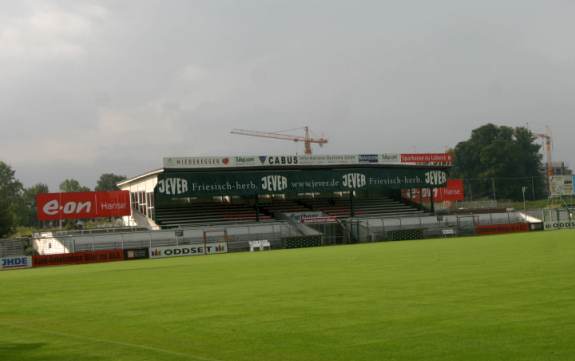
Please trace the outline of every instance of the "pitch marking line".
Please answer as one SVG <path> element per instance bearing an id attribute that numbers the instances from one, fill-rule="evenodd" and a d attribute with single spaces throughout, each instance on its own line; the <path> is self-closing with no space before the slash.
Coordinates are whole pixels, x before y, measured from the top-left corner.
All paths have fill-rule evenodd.
<path id="1" fill-rule="evenodd" d="M 111 344 L 126 347 L 141 349 L 151 351 L 183 357 L 194 360 L 203 361 L 223 361 L 218 359 L 202 357 L 174 351 L 148 346 L 137 344 L 102 339 L 91 337 L 75 335 L 56 331 L 40 330 L 12 324 L 4 324 L 2 326 L 22 329 L 28 331 L 72 338 L 91 342 Z"/>

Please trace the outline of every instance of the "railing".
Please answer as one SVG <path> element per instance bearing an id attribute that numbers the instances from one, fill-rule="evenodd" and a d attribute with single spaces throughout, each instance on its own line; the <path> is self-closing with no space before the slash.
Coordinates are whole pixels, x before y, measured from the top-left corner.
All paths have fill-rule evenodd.
<path id="1" fill-rule="evenodd" d="M 229 248 L 232 251 L 248 249 L 248 240 L 267 239 L 273 242 L 289 237 L 299 235 L 285 222 L 271 222 L 261 224 L 235 225 L 200 227 L 183 227 L 174 229 L 158 231 L 148 231 L 100 234 L 78 234 L 54 235 L 50 237 L 38 238 L 34 240 L 36 251 L 41 254 L 50 254 L 65 253 L 89 250 L 98 250 L 116 248 L 120 249 L 150 247 L 170 246 L 205 242 L 206 238 L 212 240 L 217 238 L 222 241 L 224 232 L 230 242 L 237 242 L 237 247 Z"/>
<path id="2" fill-rule="evenodd" d="M 517 212 L 507 212 L 505 213 L 497 213 L 457 215 L 418 216 L 402 217 L 371 217 L 347 219 L 341 222 L 348 231 L 354 235 L 350 238 L 360 242 L 367 242 L 387 239 L 387 233 L 397 231 L 421 229 L 424 235 L 430 237 L 443 235 L 443 229 L 454 229 L 458 235 L 474 235 L 476 226 L 506 224 L 525 223 L 524 218 Z"/>
<path id="3" fill-rule="evenodd" d="M 26 248 L 30 245 L 30 240 L 26 238 L 27 239 L 0 239 L 0 257 L 8 257 L 24 255 Z"/>

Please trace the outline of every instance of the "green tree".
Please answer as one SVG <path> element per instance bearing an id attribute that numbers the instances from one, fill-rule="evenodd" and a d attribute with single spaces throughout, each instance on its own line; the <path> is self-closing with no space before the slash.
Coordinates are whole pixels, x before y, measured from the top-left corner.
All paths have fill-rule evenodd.
<path id="1" fill-rule="evenodd" d="M 514 128 L 506 126 L 499 126 L 492 124 L 487 124 L 473 130 L 469 140 L 458 143 L 454 150 L 454 163 L 451 174 L 452 176 L 467 179 L 466 188 L 473 187 L 472 191 L 476 194 L 483 195 L 491 195 L 495 192 L 498 199 L 505 199 L 520 200 L 522 196 L 522 188 L 527 186 L 531 193 L 544 194 L 544 182 L 541 182 L 541 156 L 539 152 L 541 146 L 535 142 L 536 138 L 531 131 L 523 127 Z"/>
<path id="2" fill-rule="evenodd" d="M 59 186 L 59 190 L 62 192 L 89 192 L 90 188 L 80 185 L 80 184 L 77 180 L 73 179 L 65 179 Z"/>
<path id="3" fill-rule="evenodd" d="M 23 209 L 21 212 L 20 218 L 18 224 L 24 226 L 39 226 L 41 223 L 37 220 L 36 201 L 36 196 L 41 193 L 49 193 L 49 189 L 48 185 L 42 183 L 38 183 L 31 187 L 24 189 L 22 198 L 23 202 Z"/>
<path id="4" fill-rule="evenodd" d="M 15 173 L 10 166 L 0 160 L 0 237 L 6 236 L 12 232 L 17 224 L 17 220 L 16 213 L 22 201 L 23 186 L 15 177 Z"/>
<path id="5" fill-rule="evenodd" d="M 119 190 L 117 183 L 122 181 L 126 179 L 127 177 L 123 175 L 118 175 L 111 173 L 106 173 L 101 175 L 99 179 L 95 188 L 96 191 L 110 191 Z"/>

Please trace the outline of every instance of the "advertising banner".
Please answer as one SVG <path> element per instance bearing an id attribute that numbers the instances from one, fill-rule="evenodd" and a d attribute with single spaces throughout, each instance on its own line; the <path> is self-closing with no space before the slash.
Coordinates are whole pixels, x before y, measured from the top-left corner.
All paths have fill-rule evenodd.
<path id="1" fill-rule="evenodd" d="M 566 229 L 575 228 L 575 220 L 571 220 L 573 221 L 546 221 L 544 224 L 544 229 L 547 230 L 553 230 Z"/>
<path id="2" fill-rule="evenodd" d="M 75 219 L 105 217 L 117 217 L 131 215 L 130 202 L 130 195 L 129 191 L 112 191 L 110 192 L 78 192 L 56 193 L 42 193 L 37 195 L 36 202 L 37 216 L 39 220 L 44 221 L 64 219 Z"/>
<path id="3" fill-rule="evenodd" d="M 295 170 L 228 172 L 212 172 L 208 173 L 190 172 L 165 172 L 159 175 L 155 193 L 160 198 L 168 199 L 215 195 L 244 195 L 319 192 L 330 192 L 356 190 L 379 190 L 383 188 L 392 189 L 427 187 L 443 187 L 447 181 L 447 175 L 445 171 L 416 168 L 375 168 L 371 169 L 357 168 L 358 169 L 334 170 L 327 171 L 321 170 Z"/>
<path id="4" fill-rule="evenodd" d="M 575 194 L 575 188 L 574 190 L 575 182 L 574 183 L 575 177 L 571 175 L 559 175 L 557 176 L 552 176 L 549 178 L 551 195 L 559 197 L 560 196 L 570 196 Z"/>
<path id="5" fill-rule="evenodd" d="M 372 154 L 353 154 L 319 155 L 269 155 L 225 156 L 195 157 L 163 157 L 163 167 L 167 169 L 210 168 L 266 167 L 312 166 L 347 165 L 372 164 L 435 165 L 439 164 L 446 165 L 451 164 L 451 156 L 448 154 L 434 153 L 412 154 L 384 153 L 379 154 L 376 153 Z"/>
<path id="6" fill-rule="evenodd" d="M 401 154 L 401 163 L 431 164 L 452 164 L 452 158 L 450 154 L 444 153 L 417 153 L 415 154 Z"/>
<path id="7" fill-rule="evenodd" d="M 211 254 L 227 253 L 227 242 L 211 242 L 204 244 L 182 245 L 178 246 L 156 247 L 149 247 L 149 254 L 150 258 L 165 258 L 170 257 L 193 256 Z"/>
<path id="8" fill-rule="evenodd" d="M 8 257 L 0 258 L 0 270 L 20 269 L 24 268 L 28 268 L 32 267 L 32 257 L 28 256 L 19 256 L 15 257 Z"/>
<path id="9" fill-rule="evenodd" d="M 308 211 L 306 212 L 295 212 L 285 213 L 285 215 L 289 217 L 295 221 L 299 223 L 337 223 L 337 217 L 328 215 L 320 211 Z"/>
<path id="10" fill-rule="evenodd" d="M 451 179 L 447 181 L 447 186 L 443 188 L 437 188 L 436 197 L 437 202 L 447 201 L 463 201 L 465 197 L 464 194 L 464 184 L 462 179 Z"/>
<path id="11" fill-rule="evenodd" d="M 33 267 L 49 266 L 62 265 L 79 264 L 96 263 L 116 261 L 124 260 L 124 254 L 122 249 L 115 249 L 113 250 L 89 251 L 71 253 L 50 255 L 45 255 L 33 256 Z"/>
<path id="12" fill-rule="evenodd" d="M 149 258 L 149 248 L 137 248 L 133 249 L 125 249 L 123 250 L 124 254 L 124 259 L 127 260 L 141 259 L 145 259 Z"/>
<path id="13" fill-rule="evenodd" d="M 529 223 L 513 223 L 511 224 L 506 224 L 484 225 L 476 225 L 475 230 L 476 234 L 481 235 L 489 235 L 496 234 L 509 233 L 524 232 L 529 231 Z"/>
<path id="14" fill-rule="evenodd" d="M 433 190 L 434 198 L 434 202 L 442 202 L 446 201 L 450 202 L 457 201 L 463 201 L 465 197 L 464 192 L 464 184 L 462 179 L 449 179 L 447 182 L 446 187 L 436 188 Z M 412 188 L 410 194 L 410 189 L 402 189 L 402 197 L 417 203 L 421 200 L 423 202 L 429 202 L 431 193 L 430 189 L 426 188 L 421 189 L 421 198 L 420 196 L 420 188 Z"/>

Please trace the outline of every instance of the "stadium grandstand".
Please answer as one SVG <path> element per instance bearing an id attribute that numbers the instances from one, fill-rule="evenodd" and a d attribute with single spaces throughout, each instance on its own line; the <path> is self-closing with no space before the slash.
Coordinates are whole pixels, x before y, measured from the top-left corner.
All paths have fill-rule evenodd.
<path id="1" fill-rule="evenodd" d="M 115 212 L 118 204 L 127 210 L 122 216 L 123 226 L 111 232 L 98 232 L 94 230 L 45 232 L 33 237 L 32 247 L 41 255 L 120 249 L 148 250 L 152 254 L 163 247 L 206 246 L 210 245 L 225 252 L 249 251 L 258 248 L 276 249 L 393 240 L 523 231 L 542 228 L 541 221 L 530 218 L 520 212 L 457 214 L 437 211 L 448 206 L 451 201 L 463 198 L 462 180 L 447 179 L 452 160 L 448 154 L 384 154 L 330 155 L 293 155 L 174 157 L 164 158 L 162 168 L 120 182 L 118 194 L 97 196 L 105 201 L 93 209 Z M 49 197 L 62 197 L 63 209 L 81 210 L 80 203 L 56 194 Z M 109 202 L 117 195 L 125 198 L 119 203 Z"/>
<path id="2" fill-rule="evenodd" d="M 446 154 L 411 155 L 389 154 L 367 154 L 361 155 L 289 155 L 252 156 L 174 157 L 164 158 L 163 168 L 118 183 L 119 189 L 131 191 L 132 215 L 124 218 L 125 226 L 144 226 L 154 229 L 166 229 L 180 227 L 270 222 L 286 219 L 286 215 L 299 217 L 307 215 L 306 221 L 331 221 L 356 217 L 397 217 L 423 215 L 433 211 L 433 201 L 426 205 L 406 201 L 401 195 L 402 189 L 431 189 L 445 186 L 450 160 Z"/>

